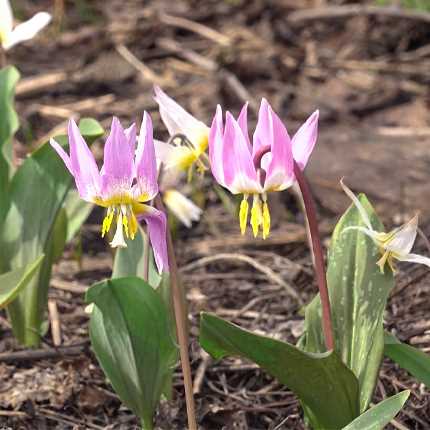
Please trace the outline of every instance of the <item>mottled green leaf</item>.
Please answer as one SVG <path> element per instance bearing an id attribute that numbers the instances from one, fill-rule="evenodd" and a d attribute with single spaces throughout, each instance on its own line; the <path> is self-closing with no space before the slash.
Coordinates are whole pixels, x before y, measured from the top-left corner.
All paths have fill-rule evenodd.
<path id="1" fill-rule="evenodd" d="M 346 231 L 347 227 L 365 226 L 355 206 L 351 206 L 340 219 L 333 233 L 329 251 L 327 277 L 331 306 L 336 348 L 343 361 L 358 377 L 360 389 L 360 412 L 365 411 L 372 397 L 382 359 L 384 346 L 383 333 L 383 315 L 389 293 L 394 283 L 392 271 L 387 267 L 383 275 L 376 264 L 381 255 L 371 239 L 361 232 L 352 229 Z M 318 295 L 306 309 L 306 333 L 305 350 L 313 352 L 321 352 L 326 350 L 321 328 L 321 307 Z M 365 196 L 360 194 L 359 198 L 367 212 L 375 230 L 383 232 L 383 226 Z"/>

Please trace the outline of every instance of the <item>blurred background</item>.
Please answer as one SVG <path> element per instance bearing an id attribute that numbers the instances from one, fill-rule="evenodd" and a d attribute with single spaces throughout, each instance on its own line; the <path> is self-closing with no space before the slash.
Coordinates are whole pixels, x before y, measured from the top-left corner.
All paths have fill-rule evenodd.
<path id="1" fill-rule="evenodd" d="M 293 134 L 315 109 L 320 109 L 320 135 L 307 173 L 318 204 L 323 233 L 327 238 L 336 220 L 349 203 L 338 185 L 341 176 L 353 191 L 366 193 L 389 228 L 404 221 L 420 210 L 422 230 L 430 234 L 430 0 L 376 0 L 357 2 L 337 0 L 224 0 L 204 1 L 170 0 L 124 1 L 114 0 L 36 1 L 12 0 L 16 19 L 23 20 L 42 9 L 54 14 L 53 23 L 35 39 L 10 50 L 7 61 L 18 68 L 23 76 L 17 87 L 17 108 L 22 125 L 15 142 L 17 159 L 66 128 L 69 117 L 93 116 L 108 128 L 113 114 L 125 122 L 140 121 L 144 110 L 151 112 L 157 138 L 167 138 L 152 97 L 154 83 L 160 86 L 189 111 L 210 126 L 217 102 L 236 114 L 246 100 L 250 102 L 250 130 L 255 123 L 261 97 L 266 97 Z M 258 267 L 269 268 L 299 291 L 306 302 L 316 293 L 302 219 L 293 198 L 286 193 L 273 203 L 273 232 L 268 240 L 255 242 L 250 236 L 240 237 L 238 226 L 216 193 L 209 189 L 210 174 L 193 189 L 194 196 L 206 210 L 201 222 L 190 231 L 178 226 L 175 233 L 183 279 L 188 292 L 192 333 L 196 336 L 199 310 L 211 310 L 247 328 L 296 342 L 302 331 L 300 310 L 290 296 Z M 0 365 L 0 406 L 10 414 L 0 412 L 0 423 L 23 429 L 66 428 L 132 428 L 134 417 L 121 406 L 89 352 L 81 358 L 21 365 Z M 232 359 L 213 364 L 201 351 L 193 337 L 193 367 L 196 379 L 195 390 L 203 429 L 302 429 L 299 405 L 292 394 L 249 363 Z M 62 311 L 63 343 L 84 342 L 88 337 L 81 295 L 88 285 L 110 274 L 111 257 L 99 235 L 100 212 L 93 215 L 82 231 L 80 264 L 76 263 L 76 248 L 69 248 L 54 273 L 52 294 Z M 386 327 L 396 327 L 399 338 L 430 351 L 427 269 L 415 266 L 401 271 L 387 314 Z M 430 429 L 430 393 L 387 361 L 384 365 L 375 400 L 407 387 L 414 395 L 393 426 L 398 429 Z M 158 418 L 160 429 L 183 429 L 185 419 L 179 370 L 176 379 L 178 391 L 173 402 L 163 404 Z M 225 252 L 245 253 L 256 265 L 233 259 L 191 265 L 198 258 Z M 13 340 L 3 316 L 0 321 L 5 331 L 0 340 L 0 350 L 13 349 Z M 94 145 L 100 157 L 103 142 Z"/>

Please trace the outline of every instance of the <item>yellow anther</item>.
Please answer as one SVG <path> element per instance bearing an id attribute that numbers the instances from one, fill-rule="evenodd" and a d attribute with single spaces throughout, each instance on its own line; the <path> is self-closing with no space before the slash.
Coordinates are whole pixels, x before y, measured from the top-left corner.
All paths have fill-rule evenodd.
<path id="1" fill-rule="evenodd" d="M 107 214 L 103 220 L 102 229 L 102 237 L 104 237 L 107 232 L 109 232 L 113 220 L 114 214 L 114 210 L 109 208 L 107 212 Z"/>
<path id="2" fill-rule="evenodd" d="M 241 202 L 239 212 L 239 216 L 241 235 L 245 234 L 246 230 L 246 226 L 248 217 L 249 205 L 247 200 L 249 195 L 245 194 L 244 193 L 243 199 Z"/>
<path id="3" fill-rule="evenodd" d="M 126 237 L 129 238 L 129 233 L 128 222 L 128 218 L 127 216 L 123 216 L 122 220 L 122 224 L 123 224 Z"/>
<path id="4" fill-rule="evenodd" d="M 268 236 L 270 232 L 270 229 L 271 221 L 269 208 L 267 203 L 266 200 L 263 204 L 263 216 L 262 214 L 263 220 L 263 239 L 266 239 Z"/>
<path id="5" fill-rule="evenodd" d="M 138 229 L 138 223 L 136 217 L 132 211 L 131 214 L 129 218 L 130 223 L 129 228 L 130 238 L 133 240 Z"/>
<path id="6" fill-rule="evenodd" d="M 259 196 L 256 194 L 254 194 L 253 203 L 251 211 L 251 224 L 253 232 L 254 237 L 257 237 L 259 230 L 259 226 L 262 224 L 263 220 L 262 207 Z"/>

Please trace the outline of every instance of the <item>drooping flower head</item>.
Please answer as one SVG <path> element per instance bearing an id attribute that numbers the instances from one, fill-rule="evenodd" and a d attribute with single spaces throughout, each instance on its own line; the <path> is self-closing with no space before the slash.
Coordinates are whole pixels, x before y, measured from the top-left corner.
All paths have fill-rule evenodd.
<path id="1" fill-rule="evenodd" d="M 168 269 L 168 264 L 166 242 L 166 219 L 164 214 L 148 204 L 158 194 L 157 170 L 153 140 L 152 122 L 149 116 L 145 111 L 136 149 L 136 128 L 134 124 L 125 131 L 117 118 L 113 118 L 110 134 L 106 141 L 104 149 L 104 163 L 100 171 L 90 150 L 80 133 L 76 124 L 73 120 L 69 121 L 68 132 L 70 151 L 70 157 L 55 140 L 51 139 L 50 143 L 62 159 L 70 172 L 74 177 L 78 191 L 82 199 L 106 208 L 107 212 L 102 225 L 102 237 L 110 230 L 112 223 L 116 221 L 116 230 L 110 246 L 115 247 L 127 247 L 125 237 L 134 239 L 138 226 L 138 220 L 142 219 L 147 223 L 149 237 L 154 251 L 155 261 L 160 272 Z"/>
<path id="2" fill-rule="evenodd" d="M 20 24 L 13 28 L 13 15 L 9 0 L 0 0 L 0 43 L 3 49 L 8 50 L 18 43 L 29 40 L 35 37 L 38 32 L 48 25 L 51 20 L 51 15 L 46 12 L 40 12 L 36 14 L 30 19 Z"/>
<path id="3" fill-rule="evenodd" d="M 353 229 L 358 230 L 369 236 L 378 247 L 382 255 L 376 264 L 380 267 L 381 272 L 384 273 L 385 265 L 387 262 L 392 272 L 396 271 L 394 260 L 412 262 L 426 265 L 430 267 L 430 258 L 412 253 L 411 252 L 413 246 L 416 238 L 418 226 L 418 215 L 415 215 L 411 220 L 399 227 L 394 229 L 388 233 L 375 231 L 372 226 L 366 210 L 351 190 L 340 180 L 341 186 L 358 210 L 366 227 L 358 226 L 349 227 L 344 230 Z"/>
<path id="4" fill-rule="evenodd" d="M 161 158 L 165 169 L 175 168 L 181 170 L 187 171 L 189 179 L 191 178 L 193 166 L 197 165 L 198 170 L 203 171 L 207 169 L 203 160 L 208 144 L 209 128 L 202 122 L 198 120 L 190 114 L 171 98 L 161 90 L 158 86 L 154 86 L 155 95 L 154 99 L 158 103 L 161 117 L 168 131 L 171 138 L 170 143 L 156 142 L 157 155 Z"/>
<path id="5" fill-rule="evenodd" d="M 294 160 L 302 170 L 305 167 L 316 141 L 317 135 L 318 111 L 311 115 L 291 140 L 283 123 L 263 97 L 260 107 L 257 124 L 253 137 L 252 144 L 248 134 L 247 119 L 247 104 L 244 105 L 237 120 L 227 111 L 224 125 L 222 110 L 219 104 L 210 130 L 209 141 L 209 155 L 212 172 L 217 182 L 234 194 L 244 194 L 240 205 L 239 216 L 241 232 L 245 233 L 248 220 L 249 205 L 248 198 L 252 195 L 253 201 L 251 211 L 250 222 L 255 238 L 261 228 L 263 238 L 268 237 L 270 230 L 270 215 L 267 199 L 268 192 L 285 190 L 295 182 L 294 169 Z"/>

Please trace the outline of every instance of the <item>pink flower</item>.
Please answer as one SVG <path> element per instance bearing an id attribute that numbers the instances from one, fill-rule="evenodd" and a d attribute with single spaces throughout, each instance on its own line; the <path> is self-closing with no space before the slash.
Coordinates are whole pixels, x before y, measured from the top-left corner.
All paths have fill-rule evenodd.
<path id="1" fill-rule="evenodd" d="M 110 135 L 107 139 L 104 149 L 104 163 L 100 171 L 90 150 L 80 133 L 76 124 L 73 120 L 69 121 L 68 132 L 70 151 L 70 157 L 55 140 L 51 139 L 50 143 L 62 159 L 70 172 L 74 176 L 76 185 L 81 198 L 85 200 L 106 208 L 107 212 L 102 224 L 102 237 L 109 231 L 114 218 L 116 222 L 116 231 L 111 243 L 111 247 L 127 247 L 123 234 L 128 238 L 134 239 L 138 226 L 138 220 L 143 219 L 147 223 L 149 237 L 154 251 L 155 260 L 159 271 L 168 270 L 168 263 L 166 243 L 166 219 L 164 214 L 146 203 L 152 200 L 158 194 L 157 170 L 153 140 L 152 122 L 149 116 L 145 111 L 136 150 L 136 128 L 134 124 L 125 131 L 117 118 L 113 117 Z"/>
<path id="2" fill-rule="evenodd" d="M 243 107 L 237 120 L 227 110 L 225 126 L 223 122 L 222 108 L 218 105 L 212 124 L 209 136 L 209 155 L 212 172 L 218 183 L 226 188 L 233 194 L 243 194 L 243 199 L 240 206 L 239 215 L 241 233 L 245 233 L 248 220 L 249 207 L 248 202 L 249 196 L 253 196 L 250 221 L 255 238 L 261 227 L 263 239 L 267 237 L 270 231 L 270 214 L 267 202 L 267 193 L 274 191 L 282 191 L 291 186 L 295 181 L 294 170 L 294 161 L 302 170 L 306 165 L 317 139 L 318 111 L 314 112 L 291 139 L 284 125 L 264 97 L 260 106 L 257 125 L 253 137 L 252 145 L 248 134 L 247 121 L 247 103 Z"/>

